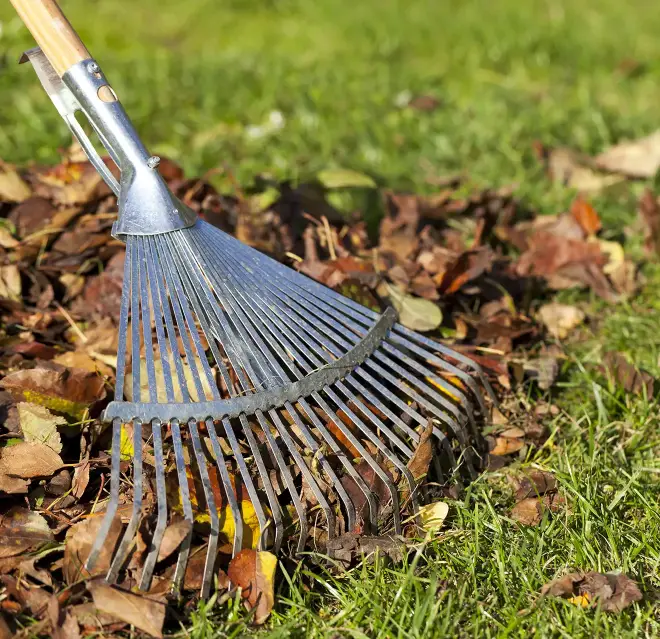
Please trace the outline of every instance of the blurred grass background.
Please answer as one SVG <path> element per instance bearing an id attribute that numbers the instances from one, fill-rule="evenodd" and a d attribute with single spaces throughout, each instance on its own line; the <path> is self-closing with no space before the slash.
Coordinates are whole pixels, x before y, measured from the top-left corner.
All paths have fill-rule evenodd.
<path id="1" fill-rule="evenodd" d="M 176 0 L 62 0 L 62 6 L 109 77 L 150 150 L 179 161 L 191 176 L 227 163 L 243 184 L 260 174 L 295 180 L 338 166 L 366 172 L 388 187 L 430 192 L 433 178 L 461 171 L 483 186 L 518 184 L 517 195 L 546 214 L 564 209 L 576 194 L 549 182 L 532 151 L 534 140 L 595 153 L 617 141 L 647 134 L 658 128 L 660 96 L 660 10 L 651 0 L 462 0 Z M 551 426 L 553 435 L 548 445 L 527 460 L 558 474 L 572 511 L 522 531 L 506 518 L 510 498 L 501 475 L 482 476 L 452 508 L 456 514 L 449 533 L 402 566 L 363 566 L 339 576 L 300 567 L 281 590 L 270 633 L 283 637 L 411 637 L 454 636 L 619 637 L 659 636 L 657 601 L 660 537 L 657 454 L 660 449 L 657 401 L 630 397 L 591 374 L 606 349 L 620 350 L 658 375 L 660 276 L 648 268 L 649 285 L 641 298 L 613 309 L 594 306 L 605 317 L 598 330 L 571 355 L 572 370 L 557 400 L 563 411 Z M 0 159 L 16 163 L 55 161 L 71 139 L 29 67 L 16 65 L 19 54 L 34 45 L 7 2 L 0 4 Z M 574 568 L 626 571 L 643 585 L 648 601 L 618 617 L 582 610 L 562 601 L 537 599 L 539 587 L 555 575 Z M 636 199 L 645 184 L 638 183 L 591 199 L 605 222 L 605 236 L 619 236 L 635 217 Z M 194 637 L 241 636 L 247 632 L 240 607 L 200 607 L 189 630 Z M 439 107 L 427 112 L 402 107 L 412 96 L 436 97 Z"/>

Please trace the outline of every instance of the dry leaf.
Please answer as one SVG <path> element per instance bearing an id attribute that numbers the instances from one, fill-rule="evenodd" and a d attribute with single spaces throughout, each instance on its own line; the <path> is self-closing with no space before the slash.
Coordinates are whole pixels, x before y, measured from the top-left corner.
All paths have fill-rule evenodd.
<path id="1" fill-rule="evenodd" d="M 598 192 L 615 184 L 622 182 L 625 178 L 620 175 L 613 175 L 597 171 L 593 167 L 593 160 L 569 148 L 558 147 L 547 151 L 546 159 L 549 176 L 553 181 L 582 192 Z"/>
<path id="2" fill-rule="evenodd" d="M 112 522 L 105 542 L 102 547 L 92 573 L 85 569 L 84 565 L 87 560 L 94 541 L 104 518 L 104 513 L 94 515 L 88 519 L 73 525 L 67 530 L 62 571 L 67 583 L 72 584 L 83 578 L 87 579 L 94 576 L 106 574 L 110 567 L 111 561 L 115 547 L 122 532 L 122 525 L 120 516 L 116 515 Z"/>
<path id="3" fill-rule="evenodd" d="M 10 299 L 16 301 L 20 301 L 22 289 L 20 271 L 16 265 L 6 265 L 4 266 L 0 266 L 0 298 Z"/>
<path id="4" fill-rule="evenodd" d="M 4 515 L 0 516 L 0 558 L 12 557 L 20 554 L 49 542 L 53 541 L 54 537 L 44 517 L 38 513 L 14 505 Z"/>
<path id="5" fill-rule="evenodd" d="M 442 526 L 449 512 L 449 504 L 439 501 L 424 505 L 419 508 L 420 525 L 423 530 L 428 533 L 437 533 Z"/>
<path id="6" fill-rule="evenodd" d="M 29 187 L 26 183 L 19 175 L 12 165 L 0 161 L 0 200 L 8 202 L 21 202 L 30 197 L 31 191 Z"/>
<path id="7" fill-rule="evenodd" d="M 57 427 L 67 425 L 67 421 L 63 418 L 52 414 L 47 408 L 34 404 L 26 402 L 21 402 L 17 404 L 19 420 L 24 439 L 28 442 L 39 442 L 51 448 L 54 452 L 59 454 L 62 450 L 62 443 Z"/>
<path id="8" fill-rule="evenodd" d="M 603 359 L 603 365 L 601 368 L 608 376 L 627 391 L 640 395 L 645 394 L 648 398 L 653 397 L 655 382 L 654 377 L 646 371 L 637 368 L 628 362 L 626 358 L 623 354 L 614 352 L 607 352 Z"/>
<path id="9" fill-rule="evenodd" d="M 181 519 L 172 523 L 166 528 L 158 553 L 157 561 L 161 561 L 171 555 L 181 544 L 188 535 L 192 529 L 192 524 L 187 520 Z"/>
<path id="10" fill-rule="evenodd" d="M 0 491 L 11 493 L 25 493 L 29 484 L 27 480 L 37 477 L 49 477 L 62 467 L 63 463 L 59 455 L 46 445 L 35 442 L 20 442 L 11 446 L 6 446 L 0 450 Z"/>
<path id="11" fill-rule="evenodd" d="M 105 397 L 104 379 L 98 375 L 78 369 L 66 369 L 62 371 L 43 368 L 26 369 L 9 374 L 0 381 L 0 385 L 18 399 L 24 399 L 30 402 L 44 406 L 54 411 L 67 414 L 77 419 L 81 419 L 86 411 L 91 405 Z"/>
<path id="12" fill-rule="evenodd" d="M 413 454 L 407 465 L 408 470 L 410 471 L 414 479 L 418 481 L 427 475 L 431 461 L 433 458 L 433 421 L 429 419 L 426 426 L 422 432 Z"/>
<path id="13" fill-rule="evenodd" d="M 537 470 L 532 470 L 525 473 L 524 477 L 519 481 L 516 489 L 515 496 L 517 501 L 530 497 L 543 495 L 548 492 L 556 490 L 557 486 L 557 480 L 553 474 L 545 471 Z"/>
<path id="14" fill-rule="evenodd" d="M 495 446 L 490 452 L 491 455 L 500 456 L 511 454 L 517 452 L 524 446 L 524 442 L 517 438 L 497 437 L 495 441 Z"/>
<path id="15" fill-rule="evenodd" d="M 652 255 L 656 257 L 660 256 L 660 205 L 658 199 L 652 191 L 647 188 L 644 192 L 640 199 L 638 209 L 641 220 L 644 226 L 644 247 L 647 254 Z"/>
<path id="16" fill-rule="evenodd" d="M 153 637 L 163 637 L 162 630 L 165 618 L 166 604 L 152 599 L 143 594 L 138 594 L 99 582 L 93 582 L 89 586 L 95 606 L 101 612 L 132 625 Z"/>
<path id="17" fill-rule="evenodd" d="M 660 130 L 645 137 L 635 140 L 622 142 L 609 148 L 595 158 L 595 162 L 598 167 L 605 170 L 618 173 L 633 178 L 650 178 L 654 176 L 660 167 Z"/>
<path id="18" fill-rule="evenodd" d="M 577 197 L 571 205 L 570 213 L 584 231 L 587 236 L 595 235 L 602 228 L 602 224 L 596 211 L 591 204 L 590 204 L 581 197 Z"/>
<path id="19" fill-rule="evenodd" d="M 566 338 L 572 330 L 582 323 L 585 318 L 585 314 L 581 309 L 570 305 L 553 302 L 543 305 L 539 310 L 538 315 L 540 320 L 546 327 L 551 335 L 556 338 L 562 340 Z"/>
<path id="20" fill-rule="evenodd" d="M 277 565 L 277 558 L 272 553 L 264 551 L 257 551 L 250 549 L 243 549 L 231 560 L 227 573 L 231 582 L 242 589 L 242 596 L 248 609 L 254 611 L 253 620 L 255 624 L 263 624 L 269 616 L 274 604 L 274 582 Z"/>
<path id="21" fill-rule="evenodd" d="M 372 560 L 377 554 L 389 557 L 395 562 L 401 562 L 406 552 L 406 543 L 399 537 L 387 535 L 378 536 L 362 535 L 351 532 L 329 539 L 327 545 L 328 552 L 331 557 L 347 568 L 356 560 Z"/>
<path id="22" fill-rule="evenodd" d="M 530 526 L 536 526 L 541 522 L 544 510 L 542 502 L 537 498 L 531 498 L 523 499 L 514 506 L 510 514 L 511 518 L 520 523 Z"/>
<path id="23" fill-rule="evenodd" d="M 600 605 L 603 610 L 617 613 L 643 598 L 638 586 L 633 580 L 621 573 L 600 573 L 591 571 L 586 573 L 578 572 L 570 573 L 554 580 L 544 585 L 541 590 L 541 596 L 555 596 L 567 598 L 571 603 L 583 607 L 587 604 Z"/>

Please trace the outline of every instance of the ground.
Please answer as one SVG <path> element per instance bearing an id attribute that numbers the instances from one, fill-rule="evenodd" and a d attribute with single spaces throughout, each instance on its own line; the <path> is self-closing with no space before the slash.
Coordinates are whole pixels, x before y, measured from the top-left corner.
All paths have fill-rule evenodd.
<path id="1" fill-rule="evenodd" d="M 517 185 L 516 195 L 545 214 L 565 210 L 575 193 L 549 182 L 533 153 L 533 141 L 567 145 L 592 154 L 619 140 L 647 134 L 657 129 L 660 12 L 646 0 L 557 0 L 532 2 L 469 0 L 460 3 L 386 0 L 259 1 L 67 0 L 61 3 L 110 78 L 151 151 L 175 158 L 193 175 L 227 163 L 246 184 L 258 173 L 295 180 L 327 167 L 349 167 L 374 175 L 383 186 L 429 192 L 431 179 L 461 171 L 483 186 Z M 645 292 L 631 303 L 605 307 L 583 295 L 570 298 L 594 305 L 589 337 L 573 346 L 560 383 L 550 399 L 561 409 L 546 445 L 518 465 L 555 472 L 570 508 L 536 527 L 522 528 L 506 517 L 512 501 L 503 477 L 491 472 L 473 483 L 453 508 L 445 534 L 410 556 L 404 565 L 366 565 L 340 575 L 300 569 L 281 580 L 278 603 L 267 627 L 247 631 L 240 606 L 200 607 L 187 627 L 191 637 L 240 636 L 248 631 L 275 637 L 442 637 L 446 636 L 633 637 L 660 635 L 657 598 L 660 557 L 660 518 L 658 506 L 660 434 L 656 399 L 628 395 L 593 372 L 605 350 L 619 350 L 653 373 L 659 373 L 660 272 L 648 264 Z M 16 163 L 56 160 L 58 148 L 68 144 L 67 135 L 29 68 L 15 65 L 20 51 L 33 45 L 9 6 L 0 7 L 0 95 L 0 159 Z M 582 609 L 563 600 L 538 597 L 542 584 L 572 569 L 624 572 L 639 581 L 646 599 L 619 615 Z M 620 237 L 633 220 L 642 183 L 591 199 L 605 223 L 607 237 Z M 429 113 L 397 109 L 397 103 L 417 94 L 436 96 L 441 106 Z M 642 242 L 635 235 L 626 245 L 638 251 Z"/>

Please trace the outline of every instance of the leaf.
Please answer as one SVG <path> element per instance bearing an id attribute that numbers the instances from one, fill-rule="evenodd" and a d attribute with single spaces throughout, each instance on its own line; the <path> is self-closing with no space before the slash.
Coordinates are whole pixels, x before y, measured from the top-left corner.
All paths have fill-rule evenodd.
<path id="1" fill-rule="evenodd" d="M 639 215 L 644 227 L 644 247 L 647 254 L 652 255 L 656 257 L 660 256 L 660 204 L 656 196 L 648 187 L 641 196 L 638 207 Z"/>
<path id="2" fill-rule="evenodd" d="M 0 266 L 0 298 L 5 298 L 17 301 L 21 301 L 21 293 L 22 289 L 20 271 L 16 265 L 7 265 L 3 266 Z"/>
<path id="3" fill-rule="evenodd" d="M 123 529 L 120 516 L 116 515 L 111 524 L 105 542 L 101 548 L 97 561 L 92 572 L 87 571 L 84 567 L 95 539 L 104 519 L 104 513 L 96 513 L 86 520 L 75 524 L 68 529 L 66 534 L 62 572 L 68 585 L 78 582 L 81 578 L 88 579 L 94 576 L 105 575 L 109 569 L 115 548 Z"/>
<path id="4" fill-rule="evenodd" d="M 247 608 L 254 611 L 253 620 L 255 624 L 263 624 L 269 616 L 274 604 L 274 581 L 277 564 L 277 558 L 269 552 L 249 549 L 243 549 L 231 560 L 227 573 L 231 582 L 242 589 L 242 597 Z"/>
<path id="5" fill-rule="evenodd" d="M 440 501 L 420 506 L 419 515 L 421 522 L 421 528 L 428 533 L 437 533 L 442 526 L 449 512 L 449 505 L 441 501 Z"/>
<path id="6" fill-rule="evenodd" d="M 432 438 L 433 432 L 433 421 L 429 419 L 426 426 L 422 432 L 413 454 L 408 463 L 407 467 L 416 481 L 418 481 L 427 475 L 431 461 L 433 458 L 433 442 Z"/>
<path id="7" fill-rule="evenodd" d="M 17 404 L 20 425 L 25 441 L 29 441 L 39 442 L 51 448 L 54 452 L 59 454 L 62 449 L 62 443 L 57 427 L 67 425 L 67 421 L 63 418 L 52 414 L 47 408 L 38 405 L 25 402 L 21 402 Z"/>
<path id="8" fill-rule="evenodd" d="M 549 176 L 553 181 L 570 188 L 583 192 L 595 193 L 623 181 L 626 177 L 616 174 L 609 174 L 595 170 L 593 160 L 569 148 L 563 147 L 545 150 L 545 158 Z"/>
<path id="9" fill-rule="evenodd" d="M 517 501 L 534 496 L 539 496 L 551 491 L 556 490 L 557 486 L 557 480 L 553 474 L 545 471 L 535 470 L 531 470 L 525 474 L 516 487 L 515 497 Z"/>
<path id="10" fill-rule="evenodd" d="M 615 352 L 608 352 L 604 355 L 603 364 L 600 368 L 604 372 L 627 392 L 631 392 L 639 395 L 646 394 L 647 397 L 653 397 L 653 393 L 655 385 L 655 378 L 648 372 L 637 368 L 628 362 L 626 358 L 623 354 Z"/>
<path id="11" fill-rule="evenodd" d="M 158 552 L 157 561 L 161 561 L 171 555 L 181 544 L 188 535 L 192 529 L 191 523 L 187 520 L 183 519 L 179 519 L 168 526 L 165 530 L 160 547 Z"/>
<path id="12" fill-rule="evenodd" d="M 347 568 L 358 559 L 364 560 L 372 559 L 377 555 L 390 557 L 395 562 L 401 562 L 406 552 L 406 543 L 399 537 L 387 535 L 378 536 L 362 535 L 351 532 L 329 539 L 327 545 L 329 555 Z"/>
<path id="13" fill-rule="evenodd" d="M 49 477 L 62 467 L 63 463 L 59 455 L 46 445 L 35 442 L 23 442 L 0 449 L 0 490 L 12 493 L 25 493 L 29 484 L 26 480 L 38 477 Z"/>
<path id="14" fill-rule="evenodd" d="M 618 173 L 633 178 L 650 178 L 654 176 L 660 167 L 660 129 L 647 136 L 634 140 L 622 142 L 607 149 L 595 158 L 595 163 L 599 168 Z"/>
<path id="15" fill-rule="evenodd" d="M 0 161 L 0 201 L 21 202 L 30 197 L 31 191 L 28 185 L 19 175 L 12 165 Z"/>
<path id="16" fill-rule="evenodd" d="M 163 636 L 162 630 L 165 618 L 166 604 L 152 599 L 143 594 L 138 594 L 105 584 L 94 581 L 89 587 L 95 607 L 103 613 L 110 615 L 139 629 L 151 636 L 159 638 Z"/>
<path id="17" fill-rule="evenodd" d="M 411 296 L 404 293 L 398 288 L 388 284 L 387 286 L 392 303 L 399 315 L 399 322 L 404 326 L 412 330 L 423 332 L 436 329 L 441 323 L 443 318 L 442 313 L 438 305 L 431 301 L 424 299 Z"/>
<path id="18" fill-rule="evenodd" d="M 537 497 L 520 500 L 513 508 L 510 515 L 513 520 L 528 526 L 536 526 L 541 522 L 544 510 L 542 502 Z"/>
<path id="19" fill-rule="evenodd" d="M 577 197 L 571 205 L 570 213 L 588 236 L 594 235 L 602 228 L 602 224 L 596 211 L 591 204 L 590 204 L 581 197 Z"/>
<path id="20" fill-rule="evenodd" d="M 30 549 L 38 547 L 46 543 L 53 541 L 54 537 L 44 517 L 38 513 L 14 505 L 4 515 L 0 516 L 0 559 L 19 555 Z"/>
<path id="21" fill-rule="evenodd" d="M 600 573 L 591 571 L 586 573 L 580 572 L 569 573 L 546 584 L 541 589 L 541 596 L 547 596 L 564 597 L 573 604 L 583 607 L 600 605 L 603 611 L 618 613 L 644 597 L 635 582 L 623 573 Z"/>
<path id="22" fill-rule="evenodd" d="M 538 315 L 540 320 L 546 327 L 551 335 L 556 338 L 562 340 L 566 338 L 572 331 L 584 321 L 585 317 L 585 313 L 577 307 L 570 305 L 553 302 L 543 305 L 539 310 Z"/>
<path id="23" fill-rule="evenodd" d="M 490 452 L 491 455 L 502 456 L 511 454 L 517 452 L 524 446 L 524 442 L 517 438 L 497 437 L 495 441 L 495 446 Z"/>
<path id="24" fill-rule="evenodd" d="M 24 399 L 29 402 L 41 405 L 53 411 L 66 414 L 77 419 L 82 419 L 86 410 L 93 404 L 105 397 L 104 379 L 98 375 L 78 369 L 66 369 L 62 371 L 43 368 L 26 369 L 9 374 L 0 381 L 0 385 L 18 399 Z"/>
<path id="25" fill-rule="evenodd" d="M 317 173 L 317 178 L 322 185 L 327 189 L 354 188 L 367 188 L 374 189 L 378 186 L 371 177 L 362 173 L 348 169 L 326 169 Z"/>

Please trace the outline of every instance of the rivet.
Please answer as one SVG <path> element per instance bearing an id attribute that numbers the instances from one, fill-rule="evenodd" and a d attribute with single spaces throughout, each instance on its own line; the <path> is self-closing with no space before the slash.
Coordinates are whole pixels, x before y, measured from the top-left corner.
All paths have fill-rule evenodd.
<path id="1" fill-rule="evenodd" d="M 160 161 L 160 157 L 155 155 L 150 157 L 147 161 L 147 166 L 152 169 L 154 169 L 159 166 Z"/>
<path id="2" fill-rule="evenodd" d="M 99 73 L 100 69 L 99 65 L 95 62 L 91 61 L 93 62 L 88 63 L 87 68 L 88 72 L 92 74 Z"/>

